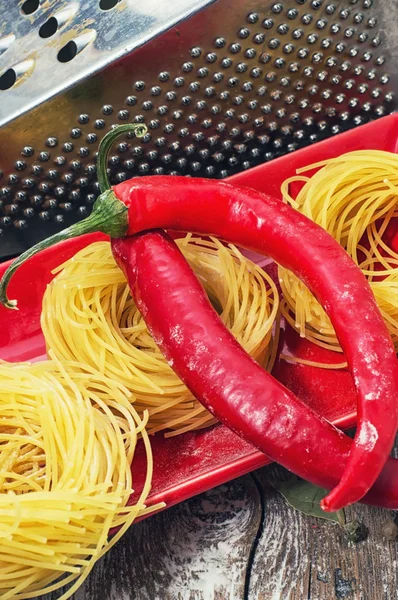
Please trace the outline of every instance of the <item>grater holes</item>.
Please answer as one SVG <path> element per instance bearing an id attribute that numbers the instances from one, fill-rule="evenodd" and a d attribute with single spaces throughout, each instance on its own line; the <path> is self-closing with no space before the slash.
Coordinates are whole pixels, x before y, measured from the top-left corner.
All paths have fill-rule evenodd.
<path id="1" fill-rule="evenodd" d="M 289 18 L 287 19 L 294 20 L 299 14 L 299 12 L 297 8 L 290 8 L 289 10 L 288 8 L 286 15 Z"/>
<path id="2" fill-rule="evenodd" d="M 57 55 L 57 60 L 61 63 L 67 63 L 73 60 L 76 56 L 82 52 L 95 40 L 96 36 L 96 31 L 91 29 L 83 32 L 75 38 L 67 42 L 59 51 Z"/>
<path id="3" fill-rule="evenodd" d="M 99 2 L 99 6 L 100 10 L 107 11 L 112 9 L 116 7 L 120 0 L 100 0 Z"/>
<path id="4" fill-rule="evenodd" d="M 19 206 L 16 204 L 9 204 L 4 207 L 4 212 L 6 216 L 11 217 L 15 216 L 19 214 L 20 210 Z"/>
<path id="5" fill-rule="evenodd" d="M 48 148 L 53 148 L 57 146 L 58 145 L 58 141 L 56 137 L 51 136 L 49 137 L 48 137 L 45 143 L 46 143 L 46 146 L 50 147 Z"/>
<path id="6" fill-rule="evenodd" d="M 19 219 L 14 222 L 14 227 L 21 230 L 25 229 L 28 227 L 28 223 L 23 219 Z"/>
<path id="7" fill-rule="evenodd" d="M 246 58 L 251 59 L 255 58 L 257 54 L 257 52 L 254 48 L 250 47 L 245 50 L 244 55 Z"/>
<path id="8" fill-rule="evenodd" d="M 66 63 L 69 62 L 75 58 L 78 52 L 78 48 L 76 43 L 72 40 L 62 47 L 58 53 L 57 57 L 58 61 L 62 63 Z"/>
<path id="9" fill-rule="evenodd" d="M 225 47 L 226 43 L 226 39 L 222 37 L 217 37 L 214 42 L 214 46 L 217 48 L 221 48 Z"/>
<path id="10" fill-rule="evenodd" d="M 40 0 L 25 0 L 21 7 L 21 12 L 25 15 L 30 15 L 36 12 L 38 9 L 40 5 Z"/>
<path id="11" fill-rule="evenodd" d="M 1 91 L 5 91 L 13 87 L 17 80 L 17 76 L 15 71 L 12 67 L 6 71 L 0 77 L 0 89 Z"/>
<path id="12" fill-rule="evenodd" d="M 258 33 L 253 36 L 253 40 L 255 44 L 263 44 L 266 38 L 265 34 L 263 33 Z"/>
<path id="13" fill-rule="evenodd" d="M 364 19 L 364 14 L 360 12 L 358 13 L 356 13 L 353 18 L 354 23 L 359 24 L 360 22 L 361 24 Z"/>
<path id="14" fill-rule="evenodd" d="M 14 65 L 1 74 L 0 79 L 0 91 L 5 91 L 13 87 L 15 84 L 20 82 L 24 77 L 28 75 L 33 71 L 35 64 L 35 60 L 31 58 L 25 58 L 25 60 Z"/>
<path id="15" fill-rule="evenodd" d="M 246 19 L 248 23 L 253 24 L 257 23 L 259 19 L 259 17 L 258 13 L 254 12 L 252 12 L 247 15 Z"/>
<path id="16" fill-rule="evenodd" d="M 103 129 L 105 126 L 105 120 L 103 119 L 96 119 L 94 122 L 94 127 L 99 130 Z M 71 136 L 74 137 L 78 137 L 75 135 Z"/>
<path id="17" fill-rule="evenodd" d="M 16 174 L 12 173 L 11 173 L 8 178 L 8 181 L 9 185 L 14 185 L 18 183 L 19 182 L 19 178 Z"/>
<path id="18" fill-rule="evenodd" d="M 40 27 L 39 32 L 39 36 L 44 39 L 52 37 L 57 32 L 58 28 L 58 22 L 56 18 L 52 17 L 49 19 Z"/>
<path id="19" fill-rule="evenodd" d="M 250 29 L 245 27 L 243 28 L 242 28 L 238 31 L 238 35 L 241 39 L 245 39 L 249 37 L 250 35 Z"/>
<path id="20" fill-rule="evenodd" d="M 83 113 L 79 115 L 77 121 L 81 124 L 87 124 L 89 121 L 89 115 L 85 113 Z"/>
<path id="21" fill-rule="evenodd" d="M 166 71 L 138 83 L 133 93 L 138 93 L 123 102 L 126 108 L 137 105 L 152 133 L 135 148 L 115 147 L 114 152 L 121 159 L 108 166 L 111 179 L 115 182 L 140 174 L 182 173 L 194 176 L 220 177 L 294 150 L 329 134 L 333 125 L 337 132 L 379 115 L 376 109 L 390 93 L 389 86 L 382 87 L 380 72 L 362 96 L 357 87 L 366 82 L 379 53 L 371 45 L 372 39 L 377 38 L 377 32 L 368 26 L 369 16 L 354 18 L 363 9 L 361 0 L 346 20 L 340 22 L 339 12 L 343 3 L 324 2 L 320 11 L 308 0 L 302 10 L 297 2 L 283 2 L 283 12 L 270 11 L 275 1 L 265 10 L 259 9 L 255 16 L 241 15 L 248 20 L 242 23 L 242 28 L 250 29 L 250 36 L 233 39 L 215 38 L 187 52 L 175 70 Z M 72 186 L 81 188 L 81 200 L 74 203 L 90 208 L 99 191 L 93 183 L 95 175 L 94 157 L 96 148 L 91 146 L 87 161 L 80 154 L 80 150 L 99 140 L 91 140 L 92 132 L 97 129 L 92 115 L 90 129 L 83 127 L 82 138 L 68 161 L 80 155 L 83 169 L 75 173 L 71 166 L 58 165 L 55 154 L 51 158 L 58 172 L 58 180 L 50 180 L 49 171 L 45 170 L 50 188 L 43 195 L 43 203 L 52 196 L 64 205 Z M 100 138 L 107 129 L 116 125 L 121 107 L 115 102 Z M 340 91 L 346 93 L 338 107 L 329 106 Z M 20 182 L 10 184 L 13 193 L 22 186 L 22 174 L 18 173 Z M 354 38 L 345 38 L 345 31 L 352 26 L 356 27 Z M 280 46 L 269 50 L 267 46 L 270 40 L 278 40 Z M 377 96 L 370 96 L 374 85 L 379 85 Z M 354 74 L 353 69 L 364 64 L 367 68 Z M 65 188 L 65 193 L 58 198 L 57 186 Z M 312 71 L 304 77 L 304 67 L 312 67 Z M 270 14 L 272 23 L 269 32 L 266 25 Z M 151 93 L 157 83 L 160 94 Z M 334 24 L 340 25 L 332 33 L 329 28 Z M 136 107 L 127 119 L 135 118 Z M 184 80 L 183 86 L 177 85 L 182 75 Z M 235 85 L 234 74 L 241 79 Z M 99 114 L 108 116 L 99 106 Z M 301 30 L 296 39 L 292 33 Z M 21 213 L 18 218 L 29 220 Z M 58 205 L 57 211 L 64 210 Z"/>
<path id="22" fill-rule="evenodd" d="M 280 14 L 283 10 L 283 4 L 281 3 L 276 3 L 271 7 L 271 11 L 275 14 Z"/>

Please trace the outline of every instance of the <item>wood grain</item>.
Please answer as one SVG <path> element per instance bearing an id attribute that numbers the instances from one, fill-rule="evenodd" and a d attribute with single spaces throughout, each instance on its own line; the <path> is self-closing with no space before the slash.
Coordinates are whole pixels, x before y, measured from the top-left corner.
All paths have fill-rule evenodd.
<path id="1" fill-rule="evenodd" d="M 245 575 L 252 545 L 260 522 L 260 516 L 258 491 L 250 475 L 219 487 L 132 527 L 123 540 L 97 564 L 88 581 L 74 596 L 75 600 L 206 600 L 241 600 L 244 596 Z"/>
<path id="2" fill-rule="evenodd" d="M 135 525 L 110 553 L 97 564 L 85 584 L 75 595 L 73 600 L 398 600 L 398 542 L 383 538 L 383 524 L 394 516 L 392 512 L 359 505 L 346 511 L 348 520 L 362 520 L 369 529 L 369 539 L 356 545 L 349 544 L 340 526 L 331 522 L 306 516 L 292 509 L 270 484 L 276 477 L 284 477 L 284 470 L 274 467 L 268 467 L 219 487 Z M 56 600 L 60 594 L 47 595 L 43 600 Z"/>
<path id="3" fill-rule="evenodd" d="M 346 511 L 347 521 L 356 520 L 363 521 L 369 529 L 368 539 L 355 545 L 349 543 L 341 527 L 333 522 L 308 517 L 294 510 L 270 487 L 269 482 L 275 476 L 275 470 L 267 468 L 257 472 L 256 476 L 261 483 L 263 491 L 265 517 L 263 530 L 252 568 L 249 592 L 249 600 L 383 600 L 398 599 L 397 542 L 390 542 L 385 539 L 382 532 L 383 524 L 393 515 L 389 511 L 358 505 Z M 279 476 L 282 472 L 278 469 Z"/>

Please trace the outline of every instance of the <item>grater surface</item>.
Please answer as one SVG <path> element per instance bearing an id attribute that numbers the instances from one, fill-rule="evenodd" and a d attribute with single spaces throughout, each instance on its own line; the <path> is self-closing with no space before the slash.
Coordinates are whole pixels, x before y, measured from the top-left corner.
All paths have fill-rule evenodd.
<path id="1" fill-rule="evenodd" d="M 1 0 L 3 20 L 0 42 L 0 91 L 6 92 L 0 106 L 0 127 L 15 118 L 104 68 L 169 28 L 177 22 L 197 11 L 214 0 L 174 0 L 170 3 L 157 0 L 88 0 L 84 1 L 48 0 L 29 0 L 10 4 L 8 0 Z"/>
<path id="2" fill-rule="evenodd" d="M 19 252 L 66 225 L 88 215 L 98 192 L 94 166 L 99 139 L 113 126 L 130 121 L 147 123 L 150 132 L 140 141 L 126 137 L 117 144 L 108 164 L 113 184 L 130 177 L 149 174 L 177 174 L 222 178 L 387 114 L 396 110 L 398 7 L 397 0 L 286 0 L 279 2 L 265 0 L 219 0 L 160 36 L 156 33 L 208 3 L 179 0 L 173 14 L 162 14 L 162 23 L 151 23 L 148 14 L 156 21 L 158 1 L 96 0 L 81 2 L 29 0 L 2 12 L 5 22 L 0 27 L 0 225 L 0 258 Z M 145 6 L 144 17 L 135 24 L 131 7 Z M 25 71 L 15 68 L 15 84 L 7 71 L 23 63 Z M 37 9 L 29 15 L 23 14 L 24 8 L 37 4 Z M 156 34 L 156 38 L 133 52 L 134 48 Z M 94 5 L 99 16 L 95 19 L 89 17 Z"/>

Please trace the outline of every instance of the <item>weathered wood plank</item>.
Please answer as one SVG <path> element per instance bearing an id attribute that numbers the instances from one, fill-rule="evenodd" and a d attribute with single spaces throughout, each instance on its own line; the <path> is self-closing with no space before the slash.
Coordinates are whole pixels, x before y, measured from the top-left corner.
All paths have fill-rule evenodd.
<path id="1" fill-rule="evenodd" d="M 251 573 L 249 599 L 254 600 L 394 600 L 398 599 L 397 542 L 386 540 L 383 536 L 383 524 L 393 515 L 389 511 L 358 505 L 346 511 L 347 520 L 362 520 L 369 529 L 369 536 L 367 540 L 356 545 L 349 544 L 340 526 L 331 522 L 305 516 L 291 508 L 269 485 L 271 469 L 263 469 L 255 474 L 262 483 L 265 512 L 264 526 Z"/>
<path id="2" fill-rule="evenodd" d="M 311 537 L 305 516 L 290 508 L 273 489 L 268 483 L 269 470 L 263 470 L 256 474 L 262 485 L 263 489 L 263 529 L 258 544 L 250 575 L 249 598 L 259 600 L 307 600 L 311 570 L 310 555 Z"/>
<path id="3" fill-rule="evenodd" d="M 77 600 L 243 600 L 246 570 L 252 544 L 260 522 L 259 498 L 257 489 L 250 475 L 210 491 L 132 527 L 122 541 L 97 564 L 90 577 L 73 599 Z"/>
<path id="4" fill-rule="evenodd" d="M 347 511 L 348 520 L 363 520 L 369 529 L 369 539 L 355 546 L 349 545 L 339 525 L 306 516 L 292 509 L 268 482 L 277 476 L 283 478 L 283 471 L 266 467 L 255 474 L 260 493 L 251 475 L 219 487 L 132 527 L 116 547 L 97 564 L 87 582 L 75 596 L 73 600 L 398 600 L 397 542 L 383 538 L 383 524 L 392 516 L 391 512 L 357 505 Z M 245 594 L 245 580 L 249 571 L 248 588 Z M 48 596 L 45 600 L 54 600 L 60 594 Z"/>

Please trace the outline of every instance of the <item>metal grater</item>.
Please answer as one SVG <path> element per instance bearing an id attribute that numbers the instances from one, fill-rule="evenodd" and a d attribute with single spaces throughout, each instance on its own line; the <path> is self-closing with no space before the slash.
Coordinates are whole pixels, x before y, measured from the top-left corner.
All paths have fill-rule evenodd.
<path id="1" fill-rule="evenodd" d="M 87 216 L 98 193 L 95 164 L 98 142 L 110 127 L 130 121 L 147 123 L 150 132 L 141 140 L 122 138 L 114 150 L 109 167 L 113 184 L 134 176 L 150 174 L 178 174 L 221 178 L 395 111 L 396 105 L 398 42 L 398 0 L 220 0 L 213 2 L 209 0 L 29 0 L 14 2 L 0 0 L 0 258 L 17 254 L 65 225 Z"/>

